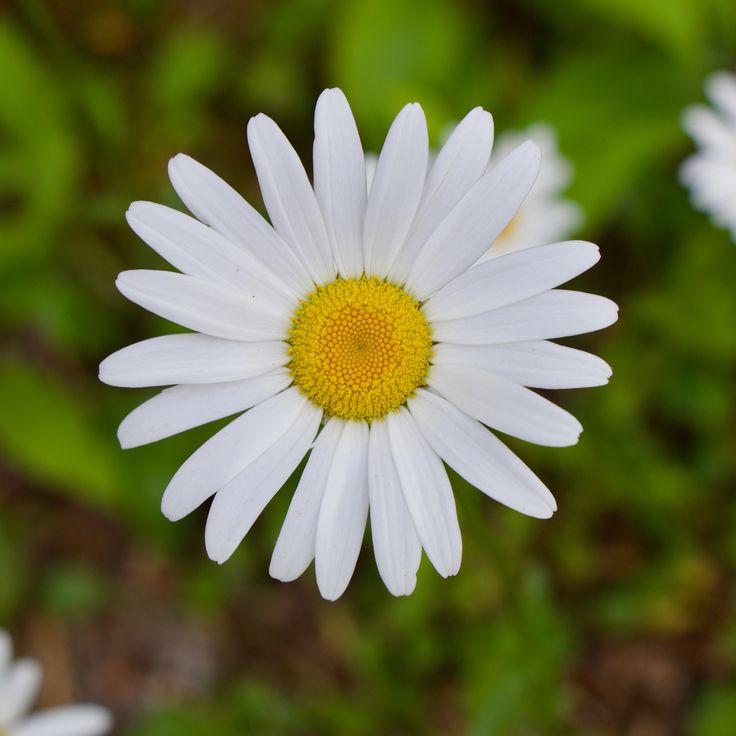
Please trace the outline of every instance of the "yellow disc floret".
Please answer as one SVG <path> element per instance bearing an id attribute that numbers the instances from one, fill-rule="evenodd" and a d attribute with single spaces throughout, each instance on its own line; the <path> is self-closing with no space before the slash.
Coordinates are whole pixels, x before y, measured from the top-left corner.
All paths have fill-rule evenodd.
<path id="1" fill-rule="evenodd" d="M 432 344 L 429 326 L 420 309 L 420 304 L 401 288 L 380 279 L 363 277 L 359 279 L 340 279 L 315 289 L 299 306 L 294 315 L 290 331 L 290 368 L 294 382 L 312 402 L 324 408 L 327 413 L 348 419 L 373 419 L 399 408 L 425 380 L 428 369 Z"/>

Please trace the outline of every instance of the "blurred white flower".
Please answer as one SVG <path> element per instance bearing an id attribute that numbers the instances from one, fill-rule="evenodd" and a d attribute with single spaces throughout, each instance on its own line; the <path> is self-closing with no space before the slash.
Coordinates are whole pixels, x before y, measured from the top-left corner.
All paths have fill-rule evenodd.
<path id="1" fill-rule="evenodd" d="M 37 661 L 27 658 L 12 661 L 12 643 L 9 634 L 0 628 L 0 736 L 101 736 L 109 732 L 112 726 L 112 718 L 108 710 L 100 706 L 86 704 L 63 706 L 31 714 L 29 712 L 39 692 L 42 675 L 41 668 Z"/>
<path id="2" fill-rule="evenodd" d="M 112 385 L 134 387 L 176 384 L 138 407 L 122 423 L 118 434 L 124 447 L 146 444 L 208 422 L 245 411 L 195 452 L 176 473 L 163 495 L 162 510 L 169 519 L 180 520 L 214 495 L 204 532 L 208 555 L 220 564 L 229 558 L 277 491 L 310 452 L 273 553 L 270 573 L 280 580 L 294 580 L 314 561 L 319 590 L 329 600 L 342 595 L 355 569 L 369 514 L 377 564 L 385 584 L 397 596 L 412 592 L 423 549 L 442 577 L 458 572 L 462 545 L 453 494 L 443 461 L 487 495 L 523 513 L 546 519 L 557 508 L 549 490 L 486 426 L 541 445 L 564 446 L 577 443 L 581 423 L 531 388 L 570 388 L 606 384 L 611 369 L 598 357 L 548 341 L 604 328 L 617 319 L 617 306 L 604 297 L 555 288 L 593 266 L 600 259 L 596 245 L 582 242 L 556 243 L 476 264 L 516 214 L 537 178 L 541 151 L 532 141 L 523 142 L 488 171 L 494 127 L 490 113 L 476 107 L 459 123 L 430 164 L 426 120 L 419 104 L 407 104 L 392 123 L 368 189 L 366 160 L 352 113 L 343 93 L 334 88 L 321 94 L 315 112 L 314 185 L 277 123 L 260 114 L 248 122 L 248 140 L 271 226 L 221 178 L 181 153 L 169 163 L 173 186 L 197 219 L 154 203 L 135 202 L 128 211 L 129 225 L 153 248 L 181 272 L 131 271 L 120 274 L 117 288 L 134 303 L 196 332 L 152 338 L 120 350 L 101 363 L 100 379 Z"/>
<path id="3" fill-rule="evenodd" d="M 540 172 L 534 186 L 507 227 L 496 239 L 489 250 L 481 260 L 539 245 L 565 240 L 580 227 L 583 221 L 583 211 L 577 203 L 565 199 L 564 193 L 573 179 L 573 165 L 560 153 L 554 128 L 546 123 L 537 123 L 522 131 L 509 131 L 498 137 L 490 162 L 491 168 L 524 140 L 533 140 L 541 149 L 541 163 Z"/>
<path id="4" fill-rule="evenodd" d="M 736 74 L 725 72 L 716 72 L 705 81 L 705 92 L 713 107 L 698 105 L 687 108 L 683 115 L 683 127 L 696 143 L 697 151 L 684 162 L 680 170 L 680 178 L 685 187 L 690 190 L 692 204 L 695 208 L 708 214 L 715 225 L 728 229 L 732 238 L 736 243 Z"/>

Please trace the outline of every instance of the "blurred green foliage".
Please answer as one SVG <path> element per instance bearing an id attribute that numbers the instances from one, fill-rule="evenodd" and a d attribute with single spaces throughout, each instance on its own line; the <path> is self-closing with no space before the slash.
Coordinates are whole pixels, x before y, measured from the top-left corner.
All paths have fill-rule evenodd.
<path id="1" fill-rule="evenodd" d="M 736 5 L 730 0 L 594 0 L 497 2 L 437 0 L 284 0 L 280 2 L 20 2 L 0 11 L 0 352 L 0 621 L 32 642 L 54 631 L 78 657 L 80 694 L 115 706 L 123 733 L 147 736 L 202 734 L 466 734 L 490 736 L 648 734 L 731 736 L 736 718 L 735 482 L 736 478 L 736 249 L 690 206 L 675 177 L 678 164 L 692 147 L 678 124 L 682 108 L 702 98 L 702 80 L 712 69 L 736 67 Z M 169 326 L 124 302 L 112 287 L 117 271 L 160 263 L 124 226 L 126 204 L 141 197 L 179 206 L 166 178 L 166 161 L 180 149 L 200 158 L 260 206 L 244 136 L 246 119 L 261 110 L 276 117 L 307 161 L 310 157 L 313 103 L 322 87 L 341 85 L 352 102 L 366 149 L 377 150 L 393 115 L 408 100 L 424 104 L 435 143 L 446 125 L 479 104 L 493 111 L 498 131 L 542 120 L 552 123 L 576 172 L 570 194 L 586 211 L 583 237 L 601 244 L 603 262 L 577 285 L 613 297 L 622 307 L 618 326 L 573 342 L 603 355 L 615 368 L 608 388 L 559 396 L 587 428 L 578 447 L 557 451 L 511 443 L 557 494 L 561 511 L 547 523 L 523 518 L 493 504 L 455 477 L 465 546 L 460 576 L 443 582 L 424 563 L 415 595 L 396 601 L 382 588 L 367 545 L 348 594 L 336 604 L 321 602 L 310 577 L 286 587 L 267 579 L 268 558 L 294 483 L 283 490 L 231 562 L 220 568 L 205 560 L 201 515 L 172 526 L 158 514 L 160 493 L 177 466 L 213 429 L 209 427 L 124 454 L 117 448 L 115 424 L 145 396 L 98 385 L 95 366 L 104 355 L 134 340 L 164 332 Z"/>

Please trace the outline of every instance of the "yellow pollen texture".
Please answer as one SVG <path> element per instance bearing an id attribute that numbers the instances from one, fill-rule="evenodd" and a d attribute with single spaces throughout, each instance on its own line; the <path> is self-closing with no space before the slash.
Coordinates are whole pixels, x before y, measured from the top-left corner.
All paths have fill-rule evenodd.
<path id="1" fill-rule="evenodd" d="M 429 326 L 417 302 L 403 289 L 380 279 L 363 277 L 359 279 L 340 279 L 318 288 L 302 301 L 293 318 L 290 333 L 290 368 L 294 382 L 312 402 L 324 408 L 328 414 L 348 419 L 373 419 L 399 408 L 426 379 L 432 344 Z"/>

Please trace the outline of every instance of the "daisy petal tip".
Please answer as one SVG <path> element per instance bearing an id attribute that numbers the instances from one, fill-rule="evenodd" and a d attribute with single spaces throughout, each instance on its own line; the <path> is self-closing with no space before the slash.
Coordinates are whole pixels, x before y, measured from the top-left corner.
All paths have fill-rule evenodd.
<path id="1" fill-rule="evenodd" d="M 110 356 L 101 362 L 98 368 L 98 380 L 106 385 L 115 386 L 113 373 L 110 369 Z"/>
<path id="2" fill-rule="evenodd" d="M 541 520 L 550 519 L 556 513 L 557 509 L 556 501 L 555 503 L 553 498 L 552 503 L 548 504 L 546 503 L 533 511 L 533 512 L 530 511 L 528 515 Z"/>
<path id="3" fill-rule="evenodd" d="M 601 299 L 604 299 L 608 307 L 610 320 L 609 325 L 614 323 L 618 321 L 619 315 L 619 308 L 618 304 L 607 298 L 601 296 Z"/>
<path id="4" fill-rule="evenodd" d="M 126 219 L 130 224 L 131 218 L 135 218 L 140 211 L 145 205 L 145 202 L 141 200 L 136 200 L 130 203 L 125 213 Z"/>
<path id="5" fill-rule="evenodd" d="M 140 445 L 135 440 L 124 421 L 119 427 L 117 433 L 117 438 L 121 449 L 125 450 L 134 448 Z"/>
<path id="6" fill-rule="evenodd" d="M 294 578 L 290 577 L 287 573 L 285 569 L 283 569 L 276 563 L 272 559 L 268 572 L 270 577 L 280 582 L 284 583 L 291 582 Z"/>
<path id="7" fill-rule="evenodd" d="M 191 161 L 191 158 L 182 153 L 177 153 L 168 160 L 167 169 L 170 181 L 174 184 L 179 180 L 182 167 L 187 164 L 187 160 Z"/>
<path id="8" fill-rule="evenodd" d="M 345 589 L 341 589 L 334 587 L 329 587 L 325 585 L 320 585 L 322 586 L 318 586 L 320 594 L 323 599 L 332 602 L 336 602 L 342 595 Z"/>
<path id="9" fill-rule="evenodd" d="M 387 589 L 391 595 L 398 598 L 411 596 L 416 587 L 416 576 L 398 581 L 393 581 L 390 585 L 386 584 Z"/>
<path id="10" fill-rule="evenodd" d="M 233 553 L 217 545 L 213 542 L 209 542 L 205 538 L 205 544 L 206 552 L 210 560 L 221 566 L 222 565 L 229 560 Z"/>
<path id="11" fill-rule="evenodd" d="M 520 155 L 523 155 L 532 159 L 541 159 L 542 152 L 540 147 L 533 139 L 526 139 L 515 149 Z"/>
<path id="12" fill-rule="evenodd" d="M 323 90 L 318 99 L 318 102 L 323 99 L 326 101 L 331 98 L 343 102 L 343 101 L 347 102 L 346 96 L 340 87 L 328 87 Z"/>
<path id="13" fill-rule="evenodd" d="M 161 512 L 165 518 L 172 522 L 176 522 L 184 518 L 187 514 L 182 512 L 176 503 L 172 494 L 165 491 L 161 501 Z"/>

